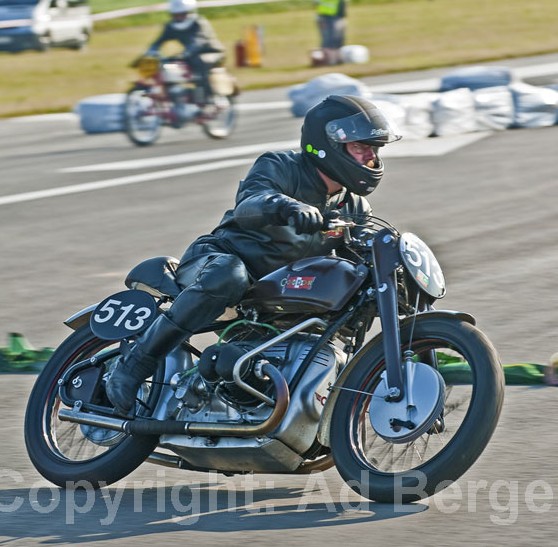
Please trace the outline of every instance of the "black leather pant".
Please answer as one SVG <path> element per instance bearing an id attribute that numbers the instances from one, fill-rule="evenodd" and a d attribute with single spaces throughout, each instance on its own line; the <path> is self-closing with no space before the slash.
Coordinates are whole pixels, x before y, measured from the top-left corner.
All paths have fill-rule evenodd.
<path id="1" fill-rule="evenodd" d="M 188 59 L 188 63 L 189 63 L 192 69 L 193 73 L 197 75 L 200 79 L 200 87 L 203 89 L 205 96 L 206 101 L 212 94 L 211 86 L 209 80 L 209 74 L 211 69 L 213 65 L 205 62 L 199 57 L 194 56 Z"/>
<path id="2" fill-rule="evenodd" d="M 243 262 L 236 256 L 225 252 L 216 246 L 205 242 L 195 242 L 186 251 L 182 258 L 177 271 L 177 277 L 178 283 L 183 289 L 170 308 L 167 313 L 167 317 L 183 330 L 193 332 L 211 323 L 224 312 L 227 307 L 232 307 L 239 303 L 250 284 L 249 274 Z"/>

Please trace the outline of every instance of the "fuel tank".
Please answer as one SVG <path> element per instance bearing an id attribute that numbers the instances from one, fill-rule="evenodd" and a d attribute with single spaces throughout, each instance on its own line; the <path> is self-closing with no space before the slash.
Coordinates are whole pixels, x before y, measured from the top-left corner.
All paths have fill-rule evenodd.
<path id="1" fill-rule="evenodd" d="M 341 310 L 362 285 L 368 273 L 368 268 L 363 265 L 357 265 L 350 261 L 337 257 L 311 257 L 294 262 L 275 271 L 262 278 L 252 285 L 241 303 L 245 307 L 250 306 L 263 311 L 285 313 L 316 313 Z"/>

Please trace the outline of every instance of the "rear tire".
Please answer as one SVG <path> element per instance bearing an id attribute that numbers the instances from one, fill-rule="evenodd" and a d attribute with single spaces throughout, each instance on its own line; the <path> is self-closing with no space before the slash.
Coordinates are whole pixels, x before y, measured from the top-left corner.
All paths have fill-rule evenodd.
<path id="1" fill-rule="evenodd" d="M 162 125 L 162 120 L 158 113 L 156 101 L 148 94 L 148 90 L 144 88 L 136 87 L 127 92 L 125 104 L 125 130 L 130 141 L 139 146 L 147 146 L 153 144 L 160 136 Z"/>
<path id="2" fill-rule="evenodd" d="M 410 442 L 399 444 L 389 442 L 375 432 L 369 414 L 371 395 L 379 384 L 381 373 L 386 369 L 381 338 L 362 354 L 342 385 L 333 412 L 331 427 L 331 448 L 336 467 L 345 481 L 362 496 L 379 502 L 392 503 L 406 503 L 429 497 L 461 476 L 478 458 L 488 443 L 496 426 L 503 402 L 504 390 L 503 372 L 496 352 L 487 338 L 474 325 L 455 319 L 420 316 L 416 320 L 411 348 L 421 361 L 434 350 L 441 357 L 446 355 L 462 368 L 467 368 L 467 380 L 453 381 L 446 376 L 445 406 L 440 418 L 430 430 Z M 409 348 L 410 330 L 409 325 L 401 331 L 401 351 Z"/>
<path id="3" fill-rule="evenodd" d="M 97 339 L 86 325 L 68 337 L 55 352 L 38 377 L 30 395 L 25 416 L 24 438 L 30 459 L 41 475 L 51 482 L 63 488 L 72 487 L 77 481 L 85 481 L 96 489 L 115 482 L 126 476 L 134 470 L 151 454 L 158 444 L 158 436 L 132 436 L 98 427 L 82 426 L 75 423 L 59 421 L 57 409 L 64 406 L 59 396 L 58 381 L 70 366 L 99 354 L 116 343 Z M 153 409 L 159 392 L 155 389 L 147 390 L 144 383 L 145 404 Z M 138 415 L 147 416 L 151 413 L 138 405 Z M 158 379 L 165 371 L 159 369 L 155 375 Z M 104 364 L 107 373 L 111 361 Z"/>

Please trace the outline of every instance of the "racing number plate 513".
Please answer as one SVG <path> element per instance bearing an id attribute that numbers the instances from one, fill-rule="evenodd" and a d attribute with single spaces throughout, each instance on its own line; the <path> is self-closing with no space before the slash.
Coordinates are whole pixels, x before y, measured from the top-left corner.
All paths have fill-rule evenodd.
<path id="1" fill-rule="evenodd" d="M 99 338 L 109 340 L 117 340 L 133 336 L 145 330 L 154 320 L 156 316 L 156 306 L 154 298 L 145 291 L 137 290 L 127 290 L 111 295 L 97 305 L 90 318 L 91 331 Z"/>

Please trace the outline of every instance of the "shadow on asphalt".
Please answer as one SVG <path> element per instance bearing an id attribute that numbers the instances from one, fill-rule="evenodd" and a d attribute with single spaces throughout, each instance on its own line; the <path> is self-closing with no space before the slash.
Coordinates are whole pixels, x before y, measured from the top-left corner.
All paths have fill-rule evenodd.
<path id="1" fill-rule="evenodd" d="M 15 538 L 41 540 L 41 544 L 78 544 L 86 542 L 116 540 L 179 531 L 217 532 L 258 531 L 328 527 L 387 520 L 426 511 L 428 506 L 420 503 L 404 505 L 379 504 L 350 496 L 333 496 L 319 488 L 311 490 L 304 488 L 262 488 L 240 492 L 222 489 L 223 484 L 179 484 L 172 487 L 152 488 L 110 487 L 95 491 L 91 489 L 63 490 L 42 483 L 36 488 L 0 490 L 0 546 Z"/>

